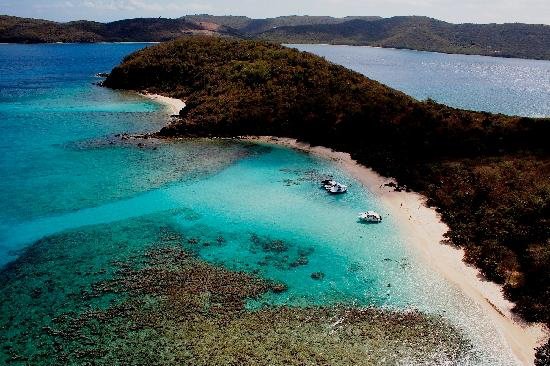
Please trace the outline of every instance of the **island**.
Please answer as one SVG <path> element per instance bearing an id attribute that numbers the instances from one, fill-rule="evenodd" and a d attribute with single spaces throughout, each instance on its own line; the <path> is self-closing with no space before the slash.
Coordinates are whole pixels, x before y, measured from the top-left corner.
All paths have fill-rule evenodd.
<path id="1" fill-rule="evenodd" d="M 396 181 L 388 184 L 396 189 L 414 190 L 428 197 L 428 205 L 435 207 L 450 230 L 446 235 L 450 244 L 464 248 L 467 262 L 478 267 L 486 278 L 503 285 L 506 296 L 515 303 L 514 311 L 526 320 L 550 324 L 550 248 L 549 244 L 550 196 L 550 165 L 549 152 L 550 120 L 500 115 L 449 108 L 430 100 L 419 101 L 357 73 L 313 55 L 267 42 L 234 40 L 215 37 L 189 37 L 165 43 L 139 51 L 129 56 L 109 74 L 104 83 L 106 87 L 159 94 L 185 101 L 186 106 L 172 122 L 156 134 L 163 138 L 198 136 L 208 137 L 269 136 L 287 137 L 349 153 L 355 160 Z M 540 366 L 548 362 L 550 342 L 537 352 Z"/>
<path id="2" fill-rule="evenodd" d="M 170 40 L 186 35 L 206 34 L 241 39 L 259 39 L 282 43 L 326 43 L 396 48 L 449 53 L 550 60 L 550 25 L 538 24 L 454 24 L 427 17 L 417 16 L 400 16 L 385 18 L 374 16 L 351 16 L 340 18 L 325 16 L 282 16 L 274 18 L 256 19 L 240 16 L 189 15 L 178 18 L 146 18 L 128 19 L 107 23 L 81 20 L 63 23 L 39 19 L 6 16 L 0 16 L 0 42 L 10 43 L 103 42 L 157 42 Z"/>

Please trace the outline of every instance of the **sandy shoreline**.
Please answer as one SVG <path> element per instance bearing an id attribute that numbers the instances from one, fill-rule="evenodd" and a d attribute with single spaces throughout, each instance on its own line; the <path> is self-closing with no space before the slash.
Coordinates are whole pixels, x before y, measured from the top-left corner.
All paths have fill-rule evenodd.
<path id="1" fill-rule="evenodd" d="M 173 98 L 168 97 L 156 94 L 152 94 L 143 92 L 138 94 L 144 97 L 154 101 L 167 107 L 168 111 L 169 111 L 170 115 L 178 115 L 181 110 L 186 106 L 185 102 L 179 99 Z"/>
<path id="2" fill-rule="evenodd" d="M 464 251 L 441 243 L 448 228 L 441 220 L 435 209 L 425 206 L 426 198 L 415 192 L 397 192 L 383 185 L 391 180 L 358 163 L 347 153 L 337 152 L 325 147 L 313 147 L 306 143 L 299 142 L 294 139 L 265 136 L 242 137 L 244 140 L 275 144 L 303 151 L 332 161 L 362 183 L 369 191 L 378 196 L 391 214 L 398 217 L 398 222 L 402 223 L 401 229 L 409 238 L 408 242 L 414 247 L 427 263 L 449 281 L 455 284 L 481 308 L 489 317 L 502 337 L 506 341 L 520 365 L 533 365 L 536 348 L 548 338 L 548 331 L 543 324 L 527 324 L 512 313 L 513 303 L 504 298 L 501 286 L 483 279 L 476 268 L 466 265 L 463 261 Z M 142 93 L 141 95 L 167 106 L 172 114 L 178 114 L 185 105 L 184 101 L 159 95 Z"/>
<path id="3" fill-rule="evenodd" d="M 347 153 L 337 152 L 324 147 L 313 147 L 308 144 L 299 142 L 293 139 L 263 136 L 259 137 L 245 137 L 246 140 L 275 144 L 301 150 L 332 161 L 356 178 L 370 191 L 380 197 L 383 203 L 391 214 L 398 217 L 398 221 L 403 224 L 401 228 L 409 238 L 408 242 L 416 248 L 428 264 L 457 286 L 479 306 L 489 317 L 509 346 L 520 365 L 533 365 L 535 353 L 534 348 L 547 338 L 547 331 L 542 324 L 526 324 L 510 311 L 514 304 L 504 298 L 501 286 L 483 279 L 476 268 L 466 265 L 463 261 L 464 251 L 441 243 L 448 228 L 440 219 L 436 211 L 425 205 L 426 199 L 419 194 L 412 192 L 397 192 L 383 185 L 391 180 L 356 162 Z"/>

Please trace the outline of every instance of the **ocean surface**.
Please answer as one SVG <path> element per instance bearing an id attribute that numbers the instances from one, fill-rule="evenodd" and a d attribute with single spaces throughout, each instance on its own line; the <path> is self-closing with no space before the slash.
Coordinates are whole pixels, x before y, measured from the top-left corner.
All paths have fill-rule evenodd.
<path id="1" fill-rule="evenodd" d="M 289 290 L 278 294 L 271 293 L 248 304 L 251 309 L 263 306 L 361 305 L 403 310 L 412 309 L 443 316 L 472 343 L 467 365 L 513 365 L 512 356 L 482 311 L 457 288 L 432 271 L 407 242 L 407 237 L 379 200 L 361 184 L 329 162 L 285 148 L 223 140 L 147 141 L 140 143 L 119 139 L 116 134 L 156 131 L 168 120 L 166 108 L 134 94 L 109 90 L 97 86 L 96 72 L 107 72 L 126 55 L 148 44 L 67 45 L 0 45 L 0 211 L 0 365 L 13 357 L 13 349 L 30 357 L 41 353 L 40 330 L 61 314 L 82 311 L 91 305 L 75 296 L 94 283 L 113 275 L 112 263 L 130 260 L 144 251 L 167 226 L 185 238 L 189 248 L 210 263 L 284 282 Z M 364 49 L 318 46 L 300 46 L 344 60 L 351 56 L 355 65 L 369 65 L 380 56 L 364 54 Z M 533 93 L 514 100 L 526 115 L 549 114 L 549 101 L 534 103 L 540 84 Z M 349 194 L 329 197 L 319 186 L 319 180 L 330 175 L 349 185 Z M 505 68 L 523 63 L 548 79 L 548 64 L 531 61 L 489 59 Z M 364 225 L 357 222 L 357 213 L 369 209 L 380 211 L 385 218 L 381 225 Z M 459 70 L 455 56 L 418 53 L 427 62 L 445 63 Z M 384 57 L 390 64 L 404 63 L 403 51 L 388 50 Z M 507 113 L 511 103 L 500 96 L 486 103 Z M 439 89 L 450 99 L 456 88 L 440 79 Z M 423 75 L 408 71 L 410 85 L 422 86 Z M 461 75 L 482 91 L 478 74 L 466 74 Z M 455 104 L 467 103 L 484 98 L 480 96 L 455 100 Z M 313 272 L 323 272 L 323 280 L 312 279 Z M 435 83 L 436 70 L 426 88 Z M 472 65 L 481 59 L 472 57 Z"/>
<path id="2" fill-rule="evenodd" d="M 323 57 L 330 61 L 354 70 L 414 97 L 419 100 L 431 99 L 450 106 L 466 109 L 533 117 L 550 117 L 550 61 L 500 58 L 483 56 L 455 55 L 421 51 L 335 45 L 289 45 L 300 50 L 310 52 Z"/>

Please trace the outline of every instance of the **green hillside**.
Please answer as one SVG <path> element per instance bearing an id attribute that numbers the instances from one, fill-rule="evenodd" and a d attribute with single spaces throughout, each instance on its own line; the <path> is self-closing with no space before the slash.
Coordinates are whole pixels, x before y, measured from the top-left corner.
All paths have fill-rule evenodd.
<path id="1" fill-rule="evenodd" d="M 201 15 L 187 15 L 185 19 L 197 22 L 210 22 L 226 26 L 232 28 L 249 37 L 280 27 L 288 27 L 308 25 L 329 24 L 340 24 L 352 20 L 359 19 L 367 21 L 381 19 L 380 17 L 372 16 L 361 16 L 337 18 L 328 16 L 299 16 L 295 15 L 261 19 L 256 19 L 240 16 L 223 16 Z"/>
<path id="2" fill-rule="evenodd" d="M 285 43 L 323 43 L 361 45 L 410 49 L 450 53 L 541 59 L 550 60 L 550 25 L 504 24 L 452 24 L 425 17 L 394 17 L 370 21 L 354 20 L 337 24 L 323 24 L 280 27 L 263 32 L 256 37 L 263 39 Z"/>
<path id="3" fill-rule="evenodd" d="M 21 18 L 8 16 L 0 16 L 0 42 L 13 43 L 44 43 L 67 42 L 79 42 L 88 43 L 92 42 L 157 41 L 165 41 L 186 35 L 199 34 L 203 33 L 207 34 L 214 33 L 222 35 L 232 35 L 236 31 L 215 25 L 210 24 L 201 25 L 182 19 L 148 18 L 130 19 L 107 23 L 102 23 L 87 21 L 79 21 L 64 23 L 60 23 L 42 20 Z"/>
<path id="4" fill-rule="evenodd" d="M 550 25 L 508 24 L 452 24 L 425 17 L 402 17 L 384 18 L 369 16 L 354 16 L 339 18 L 324 16 L 285 16 L 274 18 L 256 19 L 240 16 L 189 15 L 178 19 L 148 18 L 128 19 L 110 23 L 83 21 L 60 23 L 43 20 L 0 16 L 0 42 L 26 43 L 78 42 L 149 41 L 165 41 L 188 35 L 206 34 L 228 36 L 245 39 L 259 39 L 282 43 L 322 43 L 376 46 L 453 53 L 525 58 L 550 60 Z"/>

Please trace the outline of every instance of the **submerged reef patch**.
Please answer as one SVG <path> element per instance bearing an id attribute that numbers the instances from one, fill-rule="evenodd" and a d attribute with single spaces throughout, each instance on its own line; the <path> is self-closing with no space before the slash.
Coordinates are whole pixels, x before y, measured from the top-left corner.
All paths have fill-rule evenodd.
<path id="1" fill-rule="evenodd" d="M 267 237 L 262 237 L 256 234 L 252 234 L 250 237 L 251 246 L 250 247 L 250 252 L 255 254 L 259 253 L 263 253 L 266 255 L 256 263 L 260 266 L 272 266 L 278 269 L 285 270 L 291 270 L 298 267 L 307 266 L 309 263 L 309 256 L 315 251 L 314 247 L 304 247 L 293 244 L 280 239 L 275 239 Z"/>
<path id="2" fill-rule="evenodd" d="M 232 272 L 201 262 L 177 247 L 161 247 L 148 250 L 143 267 L 139 269 L 121 269 L 115 279 L 101 283 L 93 288 L 99 293 L 125 292 L 130 298 L 123 303 L 105 310 L 86 312 L 75 317 L 67 316 L 56 319 L 58 329 L 52 333 L 65 345 L 60 353 L 62 362 L 93 362 L 104 364 L 120 362 L 155 364 L 177 364 L 182 362 L 197 365 L 231 364 L 284 365 L 321 364 L 393 364 L 406 360 L 410 363 L 448 362 L 452 364 L 460 359 L 467 345 L 461 337 L 440 318 L 428 317 L 417 312 L 394 312 L 371 308 L 362 309 L 344 308 L 268 308 L 252 311 L 245 310 L 245 301 L 268 291 L 277 291 L 279 285 L 242 273 Z"/>
<path id="3" fill-rule="evenodd" d="M 190 239 L 167 224 L 168 219 L 160 216 L 94 227 L 77 232 L 69 232 L 44 239 L 32 246 L 15 262 L 1 272 L 0 301 L 2 327 L 0 331 L 0 363 L 9 365 L 28 364 L 83 364 L 212 365 L 216 364 L 293 365 L 316 364 L 347 365 L 396 364 L 403 361 L 409 364 L 441 363 L 460 364 L 469 356 L 470 346 L 460 333 L 440 317 L 424 315 L 416 311 L 393 311 L 373 308 L 331 307 L 284 307 L 266 306 L 249 310 L 247 303 L 268 293 L 286 291 L 286 285 L 249 273 L 233 271 L 207 263 L 186 249 Z M 301 256 L 310 255 L 311 249 L 301 249 Z M 13 311 L 17 307 L 36 311 Z"/>
<path id="4" fill-rule="evenodd" d="M 58 317 L 55 321 L 57 329 L 50 331 L 63 346 L 59 355 L 59 362 L 108 364 L 120 362 L 170 365 L 182 362 L 197 365 L 228 364 L 253 364 L 257 365 L 348 364 L 366 365 L 376 363 L 393 364 L 406 360 L 411 363 L 456 362 L 464 355 L 467 343 L 439 317 L 428 317 L 417 312 L 394 312 L 371 308 L 267 308 L 251 311 L 245 309 L 247 299 L 257 297 L 267 291 L 280 291 L 281 285 L 242 273 L 230 271 L 201 262 L 178 247 L 157 247 L 147 251 L 140 269 L 121 268 L 114 279 L 96 284 L 93 290 L 99 295 L 114 292 L 128 294 L 128 300 L 105 310 L 91 310 L 76 316 L 69 315 Z"/>

